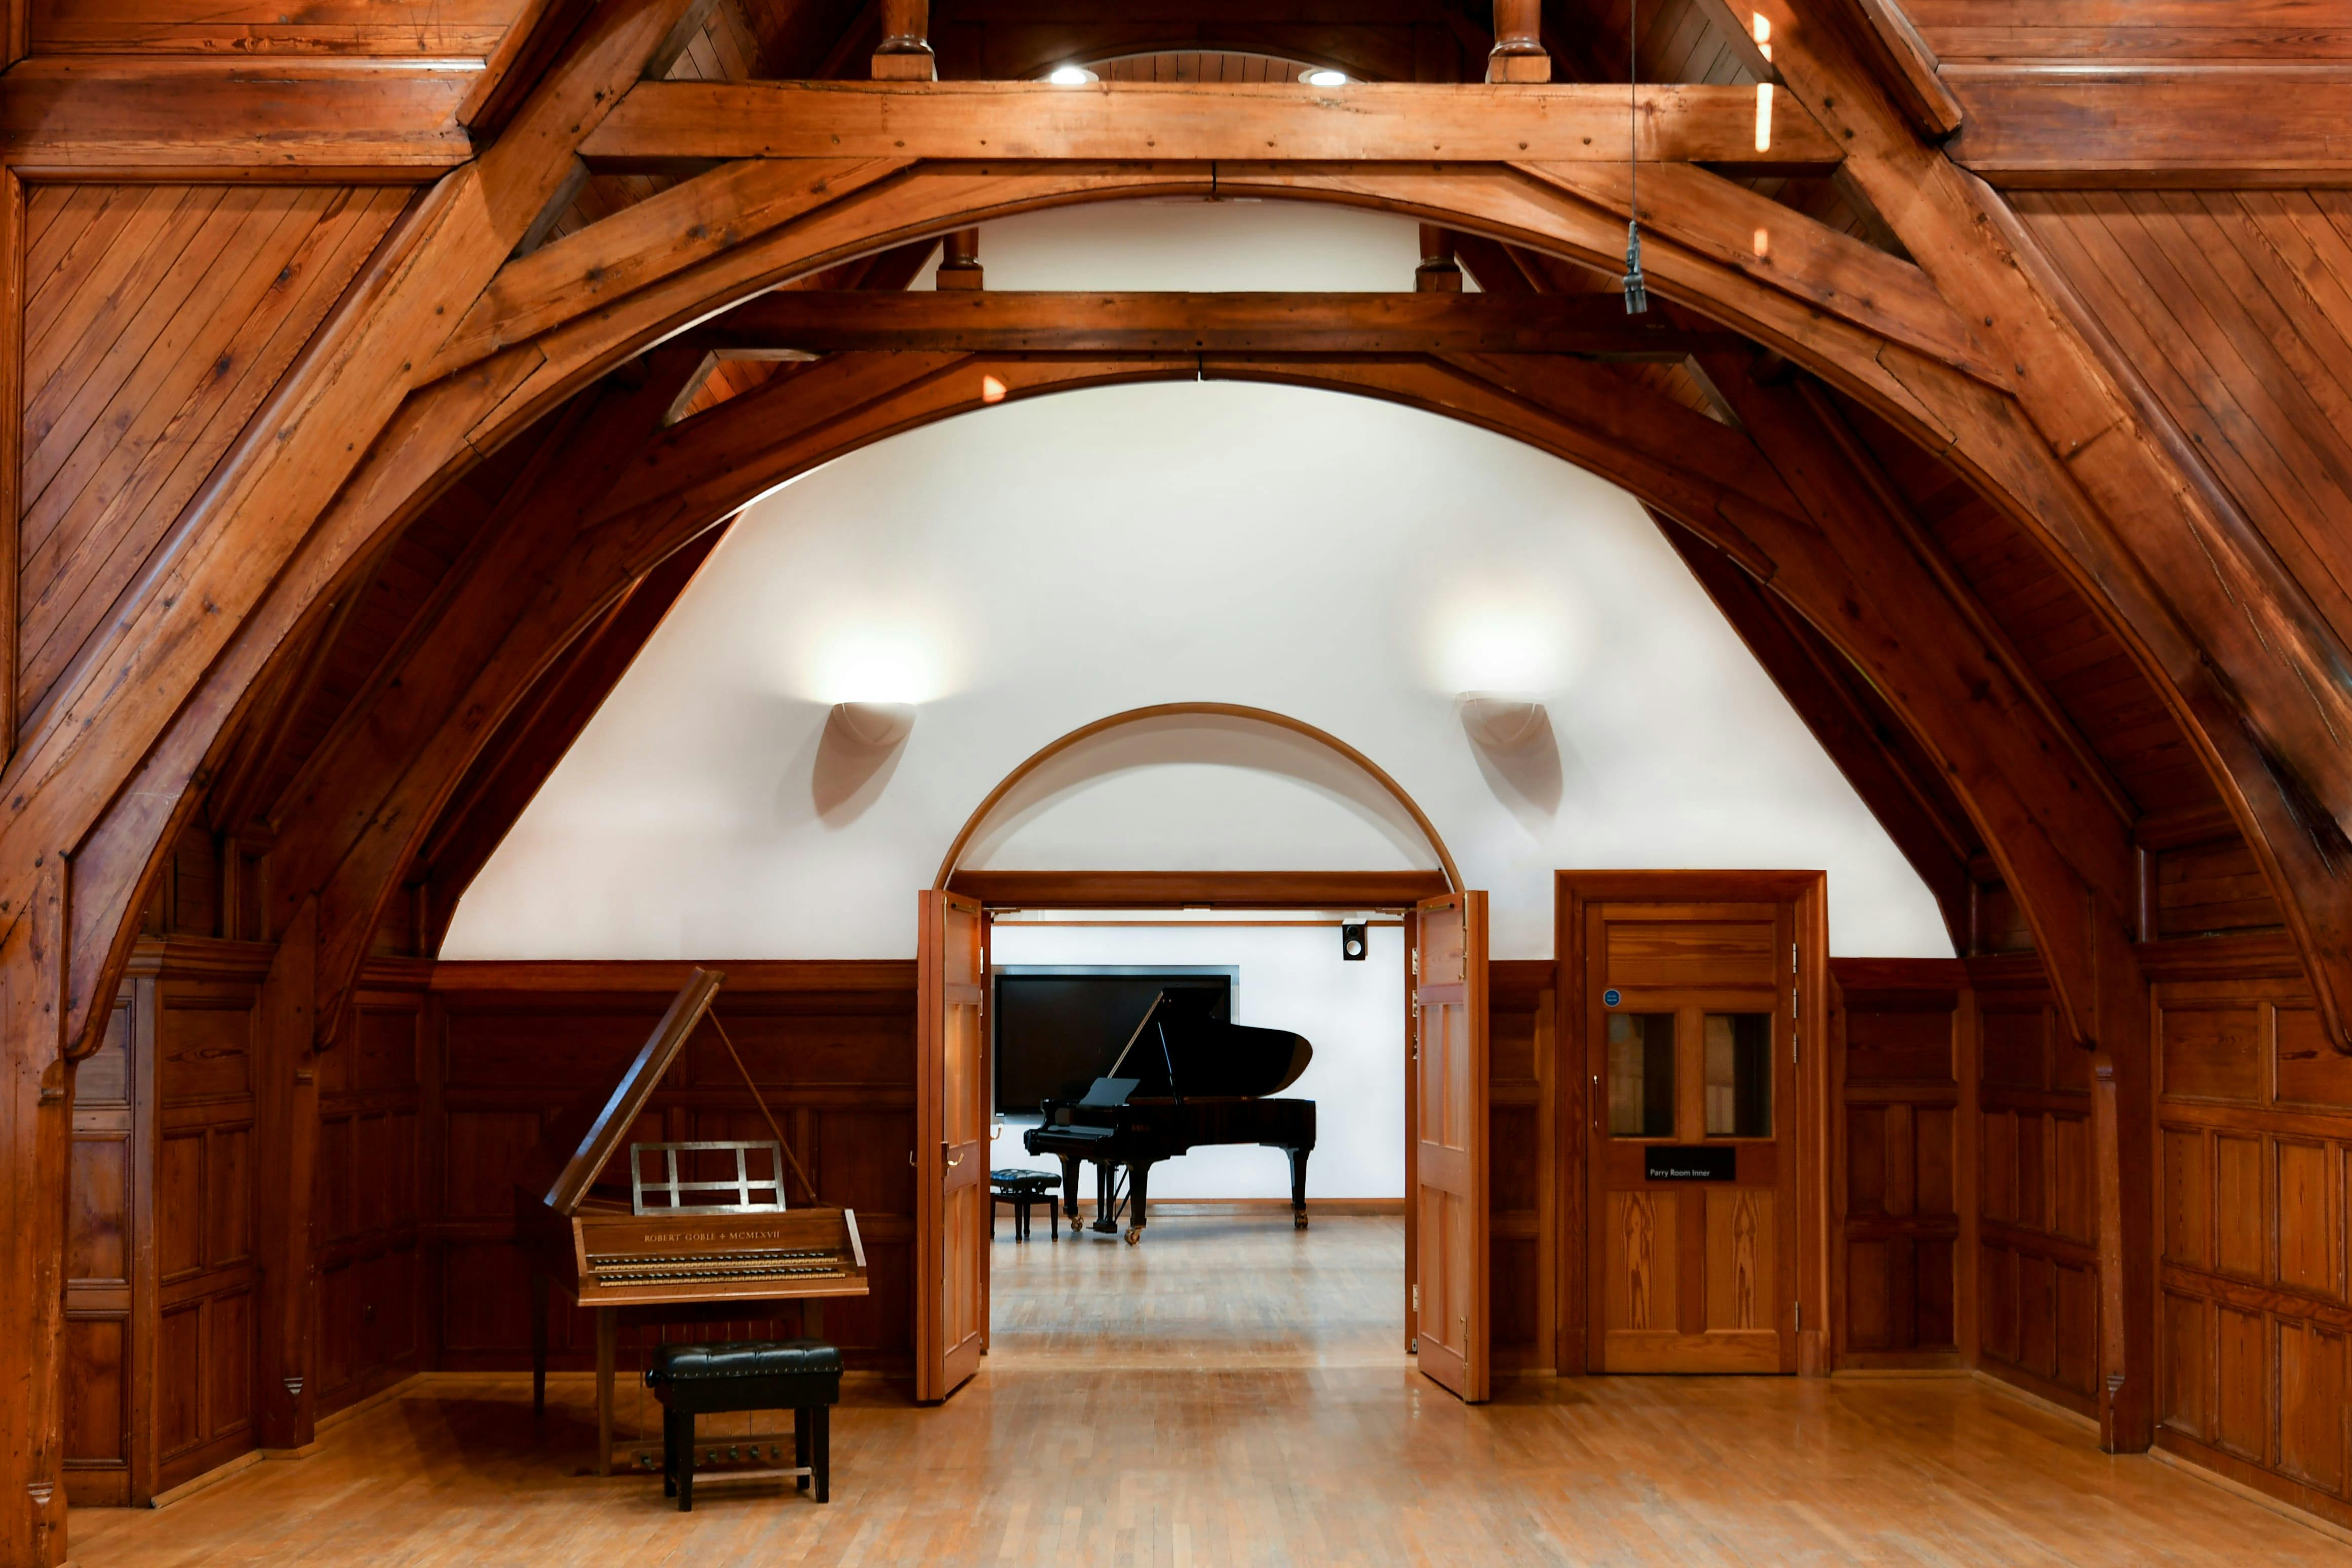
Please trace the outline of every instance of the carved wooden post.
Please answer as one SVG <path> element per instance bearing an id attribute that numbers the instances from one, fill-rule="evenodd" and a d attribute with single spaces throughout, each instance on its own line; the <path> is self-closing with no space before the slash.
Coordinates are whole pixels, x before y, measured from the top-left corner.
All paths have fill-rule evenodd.
<path id="1" fill-rule="evenodd" d="M 2140 1011 L 2141 1038 L 2099 1048 L 2093 1056 L 2093 1142 L 2096 1163 L 2100 1315 L 2098 1409 L 2102 1448 L 2114 1453 L 2143 1453 L 2152 1445 L 2155 1416 L 2156 1340 L 2154 1111 L 2151 1048 L 2145 1041 L 2147 1013 Z"/>
<path id="2" fill-rule="evenodd" d="M 1439 226 L 1423 224 L 1419 226 L 1422 258 L 1415 273 L 1416 291 L 1460 293 L 1463 287 L 1463 274 L 1456 259 L 1453 233 Z"/>
<path id="3" fill-rule="evenodd" d="M 263 987 L 258 1034 L 257 1238 L 260 1274 L 257 1305 L 257 1437 L 263 1450 L 284 1452 L 306 1449 L 315 1439 L 315 1375 L 313 1347 L 317 1276 L 313 1194 L 320 1125 L 315 1050 L 318 908 L 314 898 L 300 905 L 284 933 Z"/>
<path id="4" fill-rule="evenodd" d="M 883 0 L 880 8 L 883 37 L 871 61 L 871 74 L 875 79 L 929 80 L 937 79 L 936 58 L 928 39 L 929 0 Z"/>
<path id="5" fill-rule="evenodd" d="M 942 259 L 936 274 L 935 286 L 940 289 L 982 289 L 984 285 L 984 274 L 979 256 L 979 237 L 977 228 L 953 231 L 944 238 Z"/>
<path id="6" fill-rule="evenodd" d="M 64 983 L 64 880 L 62 858 L 53 852 L 38 862 L 30 902 L 0 942 L 0 1017 L 5 1017 L 5 1091 L 0 1094 L 0 1340 L 16 1358 L 7 1391 L 0 1401 L 0 1442 L 5 1442 L 7 1469 L 0 1486 L 0 1560 L 54 1568 L 67 1560 L 67 1510 L 63 1482 L 63 1248 L 71 1129 L 73 1068 L 60 1054 Z"/>
<path id="7" fill-rule="evenodd" d="M 1493 10 L 1495 40 L 1488 60 L 1486 79 L 1490 82 L 1549 82 L 1551 79 L 1551 63 L 1541 41 L 1541 0 L 1495 0 Z"/>

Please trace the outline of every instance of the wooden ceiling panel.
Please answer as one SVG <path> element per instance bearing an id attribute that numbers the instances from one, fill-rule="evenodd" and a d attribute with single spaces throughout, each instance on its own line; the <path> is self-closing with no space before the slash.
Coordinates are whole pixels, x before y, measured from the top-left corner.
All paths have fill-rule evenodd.
<path id="1" fill-rule="evenodd" d="M 2037 542 L 1948 468 L 1848 401 L 1838 400 L 1844 416 L 1909 502 L 1914 515 L 2133 805 L 2145 814 L 2208 808 L 2219 798 L 2182 730 L 2125 645 Z"/>
<path id="2" fill-rule="evenodd" d="M 2018 192 L 2013 203 L 2095 318 L 2340 636 L 2352 637 L 2352 195 L 2341 191 L 2211 192 Z"/>
<path id="3" fill-rule="evenodd" d="M 1091 67 L 1102 79 L 1121 81 L 1276 83 L 1297 81 L 1311 62 L 1259 54 L 1192 50 L 1148 53 L 1091 62 Z"/>
<path id="4" fill-rule="evenodd" d="M 400 188 L 158 186 L 36 188 L 32 201 L 42 220 L 28 259 L 24 347 L 26 412 L 20 467 L 18 662 L 14 693 L 20 728 L 38 714 L 98 628 L 167 538 L 173 522 L 409 199 Z"/>

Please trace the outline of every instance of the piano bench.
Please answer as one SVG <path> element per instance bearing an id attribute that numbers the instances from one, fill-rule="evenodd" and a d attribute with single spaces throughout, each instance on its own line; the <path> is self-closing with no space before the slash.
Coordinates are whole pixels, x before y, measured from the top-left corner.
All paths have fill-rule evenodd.
<path id="1" fill-rule="evenodd" d="M 665 1495 L 677 1495 L 681 1512 L 692 1508 L 696 1443 L 695 1424 L 698 1415 L 777 1409 L 794 1411 L 795 1465 L 790 1468 L 730 1474 L 794 1477 L 797 1489 L 813 1488 L 817 1503 L 829 1501 L 829 1410 L 838 1400 L 842 1362 L 836 1347 L 815 1340 L 662 1345 L 644 1377 L 664 1406 Z"/>
<path id="2" fill-rule="evenodd" d="M 1031 1208 L 1041 1202 L 1047 1207 L 1053 1239 L 1058 1241 L 1059 1198 L 1060 1178 L 1055 1174 L 1007 1167 L 989 1173 L 992 1189 L 991 1236 L 994 1234 L 994 1205 L 1008 1203 L 1015 1208 L 1015 1241 L 1028 1240 L 1031 1231 Z"/>

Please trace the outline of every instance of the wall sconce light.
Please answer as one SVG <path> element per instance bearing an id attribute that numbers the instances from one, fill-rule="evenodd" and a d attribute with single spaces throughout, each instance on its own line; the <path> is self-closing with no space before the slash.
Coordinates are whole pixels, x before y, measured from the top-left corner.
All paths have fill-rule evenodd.
<path id="1" fill-rule="evenodd" d="M 1457 708 L 1466 731 L 1482 745 L 1507 751 L 1527 742 L 1538 734 L 1547 719 L 1544 704 L 1533 698 L 1514 694 L 1485 692 L 1464 692 L 1457 699 Z"/>
<path id="2" fill-rule="evenodd" d="M 911 731 L 917 712 L 915 704 L 903 702 L 845 701 L 834 705 L 829 718 L 849 738 L 865 746 L 881 751 L 902 743 Z"/>
<path id="3" fill-rule="evenodd" d="M 1361 922 L 1343 922 L 1340 928 L 1342 942 L 1342 956 L 1344 961 L 1356 962 L 1366 961 L 1368 954 L 1367 923 Z"/>

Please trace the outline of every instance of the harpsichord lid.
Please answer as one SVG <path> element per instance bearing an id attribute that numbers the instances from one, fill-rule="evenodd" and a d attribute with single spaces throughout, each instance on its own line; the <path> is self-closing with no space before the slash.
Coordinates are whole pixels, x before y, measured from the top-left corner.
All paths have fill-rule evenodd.
<path id="1" fill-rule="evenodd" d="M 583 1100 L 556 1121 L 543 1135 L 521 1184 L 558 1214 L 572 1214 L 604 1170 L 692 1031 L 709 1010 L 724 977 L 722 972 L 696 967 L 618 1084 L 600 1104 L 593 1099 Z"/>

